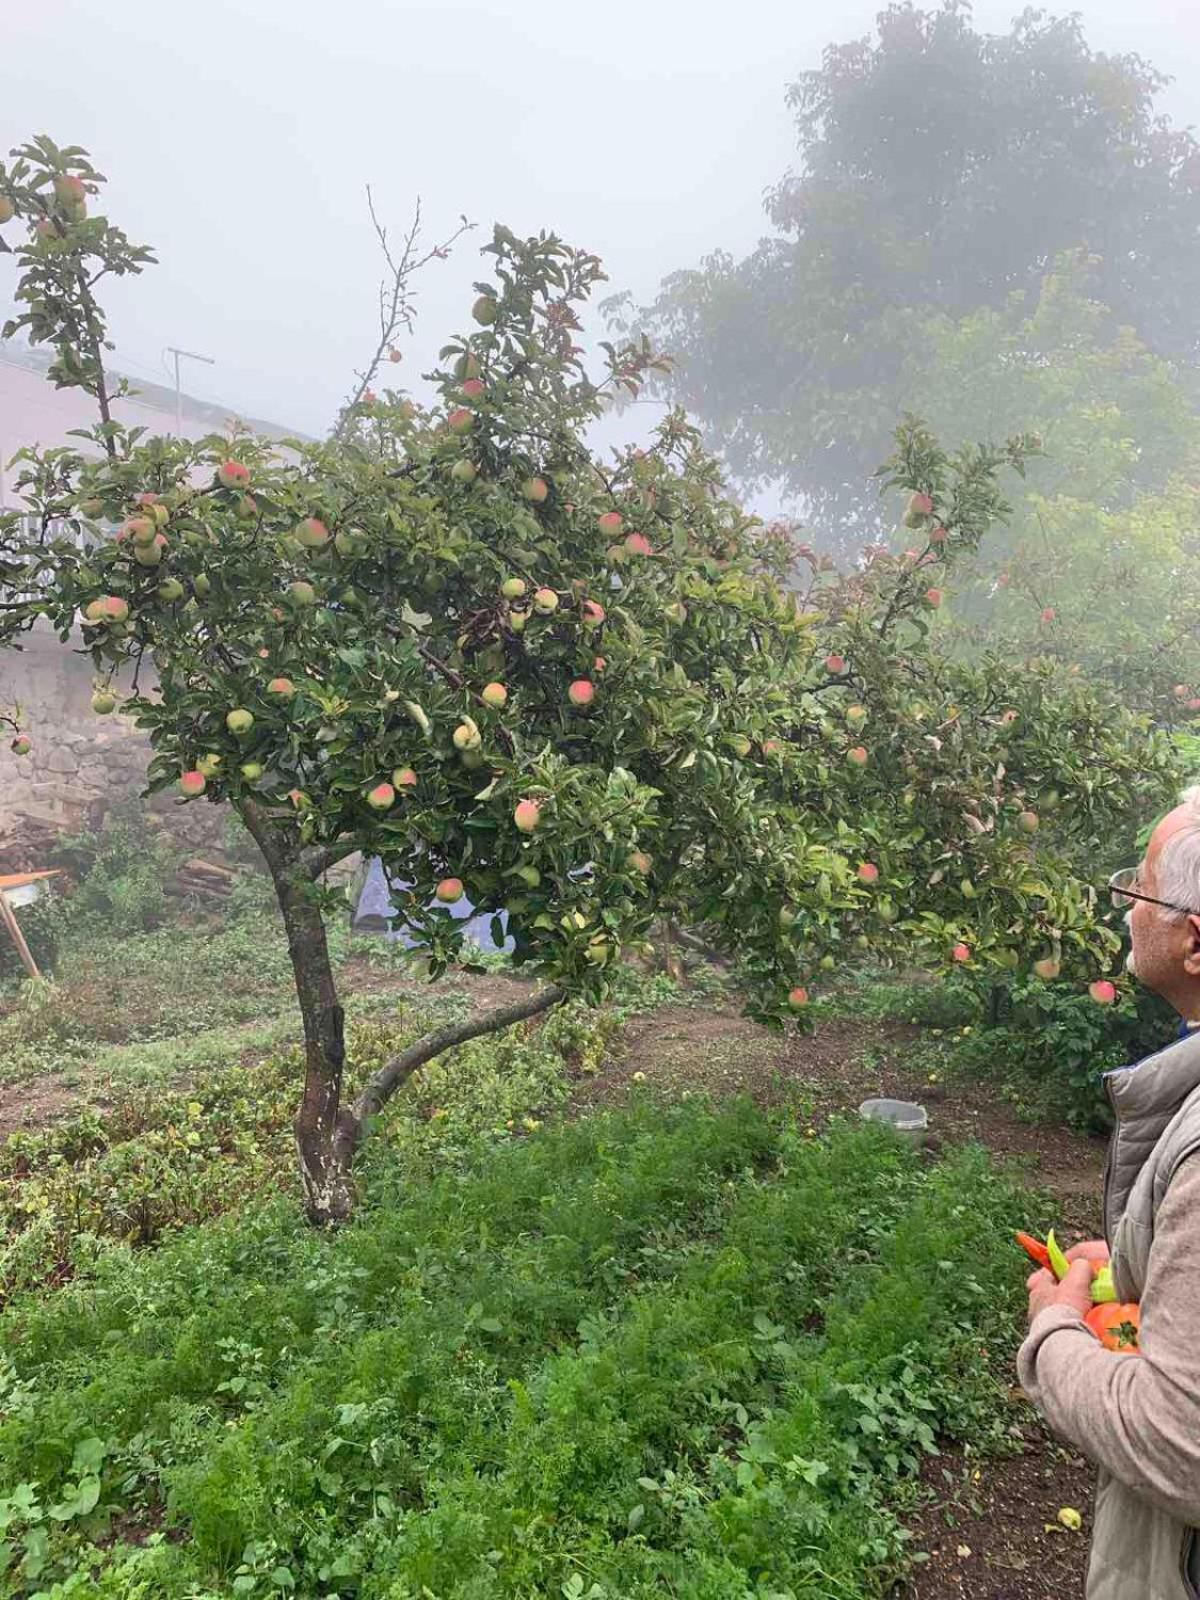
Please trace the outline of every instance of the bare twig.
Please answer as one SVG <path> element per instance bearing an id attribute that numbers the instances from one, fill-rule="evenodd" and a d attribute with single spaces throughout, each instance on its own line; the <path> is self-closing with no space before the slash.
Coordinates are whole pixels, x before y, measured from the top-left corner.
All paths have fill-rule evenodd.
<path id="1" fill-rule="evenodd" d="M 378 218 L 369 184 L 366 189 L 369 214 L 389 273 L 379 286 L 379 338 L 367 367 L 355 373 L 357 386 L 341 410 L 333 435 L 335 441 L 342 439 L 348 431 L 356 408 L 363 400 L 400 330 L 410 331 L 413 323 L 412 299 L 408 286 L 410 278 L 433 259 L 445 259 L 451 246 L 475 225 L 462 216 L 458 227 L 441 243 L 418 255 L 422 202 L 417 198 L 413 217 L 398 261 L 393 254 L 386 230 Z"/>

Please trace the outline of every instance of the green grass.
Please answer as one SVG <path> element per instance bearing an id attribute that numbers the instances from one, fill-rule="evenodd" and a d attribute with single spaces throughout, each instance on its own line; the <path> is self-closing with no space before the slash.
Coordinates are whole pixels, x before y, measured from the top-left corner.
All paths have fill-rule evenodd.
<path id="1" fill-rule="evenodd" d="M 308 1232 L 285 1199 L 179 1234 L 153 1253 L 102 1253 L 85 1283 L 14 1302 L 3 1319 L 0 1446 L 14 1594 L 183 1597 L 290 1593 L 378 1600 L 533 1596 L 690 1597 L 873 1595 L 904 1561 L 904 1536 L 889 1503 L 940 1434 L 998 1437 L 1001 1387 L 982 1357 L 980 1331 L 1009 1314 L 1016 1282 L 1005 1229 L 1023 1203 L 970 1152 L 932 1170 L 877 1130 L 846 1126 L 815 1142 L 744 1104 L 667 1110 L 649 1104 L 504 1142 L 484 1135 L 370 1154 L 367 1204 L 350 1228 L 330 1239 Z"/>

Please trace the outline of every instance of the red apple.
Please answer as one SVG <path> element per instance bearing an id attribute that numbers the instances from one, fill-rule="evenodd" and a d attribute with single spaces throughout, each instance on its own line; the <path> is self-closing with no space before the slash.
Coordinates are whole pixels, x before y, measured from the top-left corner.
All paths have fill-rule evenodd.
<path id="1" fill-rule="evenodd" d="M 450 877 L 440 881 L 436 887 L 435 894 L 437 901 L 446 904 L 454 904 L 464 896 L 464 886 L 461 880 L 455 877 Z"/>
<path id="2" fill-rule="evenodd" d="M 540 804 L 532 799 L 524 799 L 518 803 L 514 811 L 514 822 L 518 830 L 527 834 L 535 831 L 540 822 Z"/>
<path id="3" fill-rule="evenodd" d="M 533 594 L 533 607 L 539 614 L 548 615 L 554 612 L 558 608 L 559 598 L 555 591 L 546 587 L 539 587 Z"/>
<path id="4" fill-rule="evenodd" d="M 518 577 L 510 577 L 501 584 L 501 592 L 504 598 L 511 600 L 522 597 L 526 591 L 526 585 L 524 580 Z"/>
<path id="5" fill-rule="evenodd" d="M 971 950 L 966 944 L 961 942 L 955 944 L 952 949 L 951 954 L 952 958 L 955 962 L 962 963 L 968 962 L 971 958 Z"/>
<path id="6" fill-rule="evenodd" d="M 1089 984 L 1088 992 L 1093 1001 L 1099 1004 L 1108 1005 L 1115 1001 L 1117 992 L 1113 983 L 1107 980 L 1097 980 Z"/>
<path id="7" fill-rule="evenodd" d="M 595 627 L 605 622 L 606 614 L 604 607 L 597 602 L 590 600 L 585 600 L 582 606 L 582 615 L 585 625 Z"/>
<path id="8" fill-rule="evenodd" d="M 845 672 L 847 664 L 844 657 L 837 653 L 826 656 L 824 663 L 825 667 L 828 672 L 835 675 L 839 675 Z"/>
<path id="9" fill-rule="evenodd" d="M 935 609 L 939 608 L 942 603 L 944 595 L 941 589 L 936 587 L 928 589 L 925 593 L 924 598 L 925 602 L 930 608 Z"/>
<path id="10" fill-rule="evenodd" d="M 280 676 L 270 680 L 266 687 L 266 693 L 281 699 L 287 699 L 295 694 L 295 685 L 289 677 Z"/>
<path id="11" fill-rule="evenodd" d="M 636 850 L 629 853 L 626 859 L 627 865 L 634 871 L 643 876 L 648 876 L 652 868 L 652 858 L 645 852 Z"/>
<path id="12" fill-rule="evenodd" d="M 28 735 L 18 733 L 11 743 L 10 747 L 13 753 L 18 756 L 26 756 L 31 752 L 32 742 Z"/>
<path id="13" fill-rule="evenodd" d="M 866 884 L 873 884 L 879 879 L 879 869 L 876 864 L 869 862 L 864 862 L 857 868 L 857 875 L 860 881 Z"/>
<path id="14" fill-rule="evenodd" d="M 404 767 L 395 769 L 392 775 L 392 782 L 395 788 L 399 791 L 415 788 L 418 783 L 417 775 L 412 767 Z"/>
<path id="15" fill-rule="evenodd" d="M 571 683 L 568 689 L 568 698 L 573 706 L 582 708 L 588 706 L 593 702 L 595 694 L 595 687 L 588 679 L 577 679 Z"/>
<path id="16" fill-rule="evenodd" d="M 473 413 L 467 408 L 459 407 L 452 410 L 447 417 L 447 425 L 451 432 L 460 433 L 466 431 L 473 425 Z"/>
<path id="17" fill-rule="evenodd" d="M 396 798 L 396 791 L 390 782 L 380 782 L 366 792 L 365 798 L 368 806 L 374 810 L 381 811 L 389 809 L 394 805 Z"/>
<path id="18" fill-rule="evenodd" d="M 308 517 L 300 522 L 293 531 L 293 537 L 303 548 L 313 550 L 324 548 L 329 541 L 329 531 L 323 521 L 315 517 Z"/>
<path id="19" fill-rule="evenodd" d="M 89 603 L 85 609 L 84 614 L 86 620 L 95 623 L 121 623 L 127 621 L 129 614 L 129 604 L 122 598 L 110 595 L 105 595 Z"/>
<path id="20" fill-rule="evenodd" d="M 607 665 L 606 658 L 597 654 L 594 660 L 594 670 L 598 673 L 603 672 Z"/>
<path id="21" fill-rule="evenodd" d="M 803 986 L 796 986 L 789 992 L 788 1003 L 790 1008 L 797 1011 L 801 1010 L 808 1004 L 809 998 L 807 989 Z"/>
<path id="22" fill-rule="evenodd" d="M 856 746 L 847 752 L 847 759 L 853 764 L 859 767 L 865 767 L 869 759 L 867 750 L 861 746 Z"/>
<path id="23" fill-rule="evenodd" d="M 462 382 L 461 391 L 466 398 L 476 399 L 484 394 L 486 386 L 481 378 L 473 377 Z"/>
<path id="24" fill-rule="evenodd" d="M 648 539 L 641 532 L 630 532 L 624 540 L 624 548 L 628 554 L 638 556 L 649 556 L 653 554 L 653 549 Z"/>
<path id="25" fill-rule="evenodd" d="M 522 486 L 522 493 L 525 498 L 534 503 L 541 504 L 548 498 L 549 488 L 545 480 L 539 477 L 532 477 L 525 480 Z"/>
<path id="26" fill-rule="evenodd" d="M 1056 612 L 1054 608 L 1050 607 L 1045 607 L 1040 614 L 1040 621 L 1045 624 L 1052 623 L 1056 617 Z"/>
<path id="27" fill-rule="evenodd" d="M 600 515 L 598 519 L 598 529 L 606 538 L 613 539 L 619 537 L 623 524 L 621 513 L 610 511 Z"/>
<path id="28" fill-rule="evenodd" d="M 227 489 L 245 489 L 249 481 L 250 474 L 248 468 L 241 462 L 231 459 L 222 463 L 217 472 L 218 480 L 221 486 Z"/>
<path id="29" fill-rule="evenodd" d="M 206 787 L 207 781 L 204 773 L 198 770 L 192 769 L 181 774 L 179 781 L 179 788 L 185 796 L 191 798 L 196 797 L 203 793 Z"/>
<path id="30" fill-rule="evenodd" d="M 1054 981 L 1059 977 L 1061 968 L 1058 960 L 1052 957 L 1045 957 L 1036 961 L 1033 966 L 1034 973 L 1042 980 L 1048 982 Z"/>
<path id="31" fill-rule="evenodd" d="M 1031 834 L 1036 832 L 1040 824 L 1040 820 L 1037 813 L 1031 810 L 1024 810 L 1019 814 L 1018 821 L 1021 830 Z"/>
<path id="32" fill-rule="evenodd" d="M 494 709 L 501 709 L 506 705 L 508 698 L 508 692 L 506 686 L 499 682 L 491 682 L 484 686 L 480 697 L 483 703 Z"/>

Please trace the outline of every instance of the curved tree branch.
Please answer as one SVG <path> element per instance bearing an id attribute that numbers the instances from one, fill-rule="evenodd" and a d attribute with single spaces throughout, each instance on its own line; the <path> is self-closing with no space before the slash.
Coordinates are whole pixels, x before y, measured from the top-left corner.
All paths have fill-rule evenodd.
<path id="1" fill-rule="evenodd" d="M 509 1006 L 474 1015 L 461 1022 L 448 1025 L 415 1042 L 385 1064 L 364 1087 L 338 1131 L 338 1154 L 343 1161 L 350 1158 L 363 1136 L 367 1120 L 378 1114 L 400 1087 L 425 1064 L 443 1052 L 477 1037 L 502 1030 L 550 1009 L 565 998 L 564 991 L 556 986 L 549 986 Z"/>

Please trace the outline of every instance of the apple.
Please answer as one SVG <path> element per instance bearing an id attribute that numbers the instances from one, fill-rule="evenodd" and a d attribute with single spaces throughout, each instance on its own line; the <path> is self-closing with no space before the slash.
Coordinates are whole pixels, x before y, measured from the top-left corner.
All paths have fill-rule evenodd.
<path id="1" fill-rule="evenodd" d="M 15 209 L 11 201 L 7 196 L 0 195 L 0 225 L 11 220 L 15 213 Z"/>
<path id="2" fill-rule="evenodd" d="M 1052 623 L 1056 617 L 1056 612 L 1054 608 L 1050 607 L 1045 607 L 1040 614 L 1040 621 L 1045 624 Z"/>
<path id="3" fill-rule="evenodd" d="M 287 797 L 297 812 L 311 809 L 312 805 L 311 798 L 303 791 L 298 788 L 294 788 L 288 791 Z"/>
<path id="4" fill-rule="evenodd" d="M 522 597 L 526 591 L 526 584 L 524 580 L 518 577 L 510 577 L 501 584 L 501 593 L 505 599 L 511 600 Z"/>
<path id="5" fill-rule="evenodd" d="M 1037 813 L 1031 810 L 1024 810 L 1019 814 L 1018 822 L 1021 829 L 1027 833 L 1032 834 L 1038 830 L 1040 820 Z"/>
<path id="6" fill-rule="evenodd" d="M 56 199 L 63 205 L 79 213 L 85 209 L 87 196 L 83 182 L 78 176 L 70 174 L 55 175 L 53 186 Z"/>
<path id="7" fill-rule="evenodd" d="M 845 657 L 835 653 L 827 656 L 824 661 L 825 668 L 830 674 L 839 675 L 845 672 L 847 664 Z"/>
<path id="8" fill-rule="evenodd" d="M 183 772 L 178 782 L 179 789 L 188 798 L 196 797 L 203 793 L 206 787 L 207 781 L 204 773 L 198 769 Z"/>
<path id="9" fill-rule="evenodd" d="M 510 610 L 507 619 L 510 629 L 515 633 L 523 632 L 527 623 L 529 613 L 525 611 L 516 611 Z"/>
<path id="10" fill-rule="evenodd" d="M 157 529 L 157 524 L 152 517 L 139 516 L 126 519 L 116 536 L 120 543 L 129 538 L 137 545 L 147 545 L 153 542 Z"/>
<path id="11" fill-rule="evenodd" d="M 210 577 L 204 571 L 195 575 L 193 579 L 193 589 L 197 598 L 203 599 L 210 595 L 212 586 Z"/>
<path id="12" fill-rule="evenodd" d="M 472 306 L 472 316 L 477 323 L 482 326 L 490 326 L 495 322 L 498 314 L 498 306 L 495 296 L 490 294 L 483 294 L 478 297 Z"/>
<path id="13" fill-rule="evenodd" d="M 1019 714 L 1016 710 L 1011 708 L 1002 713 L 999 720 L 1002 726 L 1011 727 L 1018 718 Z"/>
<path id="14" fill-rule="evenodd" d="M 964 943 L 959 942 L 954 945 L 951 952 L 951 956 L 954 961 L 958 963 L 963 963 L 968 962 L 971 958 L 971 952 L 969 947 Z"/>
<path id="15" fill-rule="evenodd" d="M 536 504 L 541 504 L 548 498 L 549 488 L 545 480 L 540 477 L 530 477 L 523 482 L 522 489 L 522 494 L 528 500 Z"/>
<path id="16" fill-rule="evenodd" d="M 626 862 L 630 869 L 643 876 L 648 876 L 652 868 L 652 857 L 645 852 L 636 850 L 629 853 L 626 858 Z"/>
<path id="17" fill-rule="evenodd" d="M 260 762 L 250 761 L 241 765 L 239 769 L 241 776 L 248 782 L 256 782 L 263 776 L 264 768 Z"/>
<path id="18" fill-rule="evenodd" d="M 530 865 L 523 865 L 515 869 L 515 874 L 528 888 L 537 888 L 541 882 L 541 875 L 538 869 Z"/>
<path id="19" fill-rule="evenodd" d="M 857 875 L 860 881 L 866 884 L 874 884 L 879 878 L 879 867 L 872 862 L 864 862 L 857 868 Z"/>
<path id="20" fill-rule="evenodd" d="M 582 606 L 582 618 L 586 626 L 597 627 L 605 621 L 606 615 L 604 607 L 596 601 L 586 599 Z"/>
<path id="21" fill-rule="evenodd" d="M 928 537 L 931 543 L 936 544 L 942 544 L 948 539 L 948 532 L 945 527 L 938 525 L 929 532 Z"/>
<path id="22" fill-rule="evenodd" d="M 393 363 L 397 363 L 401 362 L 403 358 L 401 352 L 394 347 L 389 347 L 388 356 L 389 361 Z"/>
<path id="23" fill-rule="evenodd" d="M 32 742 L 26 734 L 19 734 L 12 740 L 10 748 L 16 756 L 26 756 L 31 752 Z"/>
<path id="24" fill-rule="evenodd" d="M 601 673 L 606 669 L 607 663 L 605 656 L 597 655 L 594 659 L 594 672 Z"/>
<path id="25" fill-rule="evenodd" d="M 184 597 L 184 585 L 177 579 L 171 578 L 164 581 L 158 585 L 156 592 L 159 600 L 166 604 L 173 604 Z"/>
<path id="26" fill-rule="evenodd" d="M 160 527 L 165 526 L 169 520 L 170 513 L 168 507 L 156 497 L 150 507 L 155 523 Z"/>
<path id="27" fill-rule="evenodd" d="M 127 620 L 129 615 L 129 604 L 122 598 L 110 595 L 105 595 L 89 603 L 84 612 L 85 620 L 95 623 L 121 623 Z"/>
<path id="28" fill-rule="evenodd" d="M 402 767 L 394 770 L 392 774 L 392 784 L 399 791 L 405 791 L 415 788 L 418 783 L 417 773 L 410 767 Z"/>
<path id="29" fill-rule="evenodd" d="M 479 376 L 481 370 L 477 359 L 474 354 L 467 352 L 460 356 L 455 365 L 455 376 L 460 381 Z"/>
<path id="30" fill-rule="evenodd" d="M 329 531 L 325 523 L 317 517 L 309 517 L 302 520 L 292 531 L 292 536 L 303 549 L 316 550 L 326 547 L 329 540 Z"/>
<path id="31" fill-rule="evenodd" d="M 768 757 L 778 754 L 781 748 L 780 741 L 773 739 L 768 739 L 763 742 L 761 747 L 763 755 Z"/>
<path id="32" fill-rule="evenodd" d="M 615 511 L 610 511 L 601 514 L 598 519 L 598 529 L 606 538 L 615 539 L 620 535 L 623 524 L 623 520 L 621 514 Z"/>
<path id="33" fill-rule="evenodd" d="M 474 462 L 464 457 L 455 462 L 451 470 L 451 476 L 454 481 L 466 484 L 473 482 L 477 475 L 478 469 Z"/>
<path id="34" fill-rule="evenodd" d="M 231 459 L 222 463 L 217 472 L 218 481 L 223 488 L 244 490 L 249 481 L 250 474 L 248 468 L 241 462 Z"/>
<path id="35" fill-rule="evenodd" d="M 849 750 L 847 754 L 847 760 L 859 767 L 865 767 L 869 759 L 867 750 L 861 746 L 856 746 Z"/>
<path id="36" fill-rule="evenodd" d="M 116 704 L 116 698 L 107 690 L 98 690 L 93 696 L 91 702 L 91 709 L 98 715 L 109 715 L 114 711 Z"/>
<path id="37" fill-rule="evenodd" d="M 134 558 L 136 563 L 145 567 L 155 567 L 160 565 L 168 545 L 166 538 L 161 533 L 157 533 L 150 544 L 137 544 L 134 548 Z"/>
<path id="38" fill-rule="evenodd" d="M 788 1004 L 791 1009 L 797 1011 L 802 1010 L 809 1002 L 808 990 L 803 986 L 796 986 L 788 993 Z"/>
<path id="39" fill-rule="evenodd" d="M 365 798 L 368 806 L 373 809 L 379 811 L 388 810 L 396 801 L 396 792 L 392 784 L 385 782 L 380 782 L 366 792 Z"/>
<path id="40" fill-rule="evenodd" d="M 464 896 L 464 886 L 461 880 L 455 877 L 451 877 L 440 880 L 435 890 L 435 896 L 438 901 L 445 904 L 454 904 Z"/>
<path id="41" fill-rule="evenodd" d="M 1174 688 L 1173 692 L 1176 698 L 1181 699 L 1186 699 L 1190 697 L 1191 691 L 1187 685 L 1181 684 L 1177 684 Z"/>
<path id="42" fill-rule="evenodd" d="M 568 699 L 573 706 L 580 708 L 589 706 L 593 702 L 595 694 L 595 686 L 588 679 L 577 679 L 570 684 L 568 690 Z"/>
<path id="43" fill-rule="evenodd" d="M 865 708 L 857 703 L 847 708 L 845 713 L 846 721 L 853 727 L 860 727 L 867 719 L 867 712 Z"/>
<path id="44" fill-rule="evenodd" d="M 461 751 L 478 748 L 481 743 L 481 739 L 478 728 L 474 721 L 468 717 L 464 719 L 454 730 L 452 740 L 455 748 Z"/>
<path id="45" fill-rule="evenodd" d="M 99 497 L 90 497 L 82 501 L 79 508 L 82 515 L 93 519 L 100 517 L 104 509 L 104 502 Z"/>
<path id="46" fill-rule="evenodd" d="M 648 539 L 641 532 L 630 532 L 624 540 L 624 548 L 629 555 L 644 556 L 649 556 L 653 554 L 653 549 Z"/>
<path id="47" fill-rule="evenodd" d="M 220 767 L 222 758 L 218 752 L 207 752 L 197 760 L 196 769 L 207 777 L 215 777 Z"/>
<path id="48" fill-rule="evenodd" d="M 1058 978 L 1061 970 L 1059 961 L 1052 957 L 1047 957 L 1037 960 L 1033 965 L 1033 971 L 1041 980 L 1049 982 Z"/>
<path id="49" fill-rule="evenodd" d="M 501 709 L 506 705 L 508 698 L 508 691 L 504 684 L 497 682 L 490 682 L 482 689 L 480 697 L 484 704 L 494 709 Z"/>
<path id="50" fill-rule="evenodd" d="M 735 754 L 744 758 L 750 754 L 752 747 L 750 739 L 744 735 L 732 735 L 728 741 Z"/>
<path id="51" fill-rule="evenodd" d="M 928 516 L 932 514 L 933 508 L 933 501 L 927 493 L 917 492 L 911 495 L 906 508 L 903 519 L 906 526 L 912 528 L 919 527 Z"/>
<path id="52" fill-rule="evenodd" d="M 936 609 L 940 607 L 942 603 L 944 595 L 943 591 L 939 588 L 934 587 L 927 590 L 924 595 L 925 603 L 932 609 Z"/>
<path id="53" fill-rule="evenodd" d="M 236 736 L 240 736 L 249 732 L 254 722 L 253 714 L 247 709 L 241 708 L 235 708 L 228 713 L 225 720 L 228 730 Z"/>
<path id="54" fill-rule="evenodd" d="M 686 622 L 688 615 L 686 606 L 681 601 L 675 601 L 666 606 L 663 613 L 665 618 L 679 625 Z"/>
<path id="55" fill-rule="evenodd" d="M 557 593 L 553 590 L 546 587 L 540 587 L 534 592 L 533 599 L 534 610 L 543 615 L 551 614 L 558 608 L 559 600 Z"/>
<path id="56" fill-rule="evenodd" d="M 288 587 L 288 595 L 294 605 L 302 607 L 313 606 L 316 602 L 316 592 L 313 586 L 305 581 L 299 580 L 291 583 Z"/>
<path id="57" fill-rule="evenodd" d="M 35 231 L 38 237 L 45 239 L 52 239 L 58 237 L 58 231 L 53 223 L 49 219 L 43 218 L 38 221 L 35 226 Z"/>
<path id="58" fill-rule="evenodd" d="M 540 823 L 540 804 L 532 799 L 524 799 L 518 803 L 514 811 L 514 823 L 518 830 L 528 834 L 534 832 Z"/>
<path id="59" fill-rule="evenodd" d="M 451 432 L 460 433 L 469 429 L 472 425 L 474 419 L 473 414 L 468 408 L 458 407 L 450 411 L 446 419 L 447 425 Z"/>
<path id="60" fill-rule="evenodd" d="M 1190 712 L 1195 712 L 1200 710 L 1200 698 L 1191 698 L 1185 704 L 1185 709 Z"/>
<path id="61" fill-rule="evenodd" d="M 466 398 L 476 399 L 484 394 L 486 386 L 481 378 L 473 377 L 465 380 L 461 387 L 462 393 Z"/>
<path id="62" fill-rule="evenodd" d="M 602 935 L 596 935 L 590 939 L 585 950 L 585 957 L 588 962 L 594 965 L 603 965 L 607 963 L 612 953 L 612 944 Z"/>
<path id="63" fill-rule="evenodd" d="M 1107 980 L 1097 980 L 1089 984 L 1088 993 L 1092 1000 L 1099 1004 L 1106 1005 L 1113 1003 L 1116 998 L 1116 990 L 1114 984 Z"/>
<path id="64" fill-rule="evenodd" d="M 279 676 L 271 679 L 266 686 L 266 693 L 280 699 L 289 699 L 295 694 L 296 690 L 294 682 L 286 676 Z"/>

